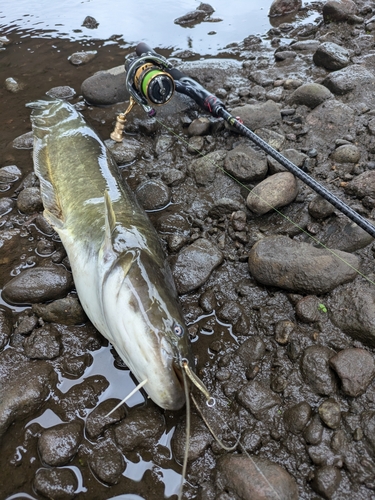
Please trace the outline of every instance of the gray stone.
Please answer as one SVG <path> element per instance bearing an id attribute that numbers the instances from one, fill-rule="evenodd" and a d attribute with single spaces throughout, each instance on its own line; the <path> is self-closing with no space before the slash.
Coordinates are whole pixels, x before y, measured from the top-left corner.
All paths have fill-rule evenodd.
<path id="1" fill-rule="evenodd" d="M 111 398 L 99 404 L 88 416 L 86 420 L 86 425 L 85 429 L 88 437 L 91 440 L 95 440 L 110 426 L 120 421 L 126 417 L 126 408 L 123 404 L 109 415 L 106 415 L 115 408 L 120 401 L 119 399 Z"/>
<path id="2" fill-rule="evenodd" d="M 250 146 L 246 145 L 240 145 L 228 152 L 225 158 L 224 166 L 226 170 L 237 179 L 244 182 L 258 181 L 264 179 L 268 170 L 266 157 L 264 153 L 256 150 Z"/>
<path id="3" fill-rule="evenodd" d="M 241 107 L 236 107 L 232 109 L 231 114 L 237 117 L 238 115 L 243 121 L 244 125 L 252 130 L 267 127 L 281 122 L 281 116 L 279 107 L 273 100 L 269 100 L 264 103 L 254 104 L 247 104 Z"/>
<path id="4" fill-rule="evenodd" d="M 77 420 L 67 423 L 59 424 L 44 430 L 38 440 L 38 449 L 42 462 L 47 465 L 56 467 L 64 465 L 71 461 L 76 454 L 83 437 L 83 425 L 81 420 Z"/>
<path id="5" fill-rule="evenodd" d="M 126 465 L 122 454 L 115 444 L 109 440 L 106 440 L 98 443 L 94 448 L 89 458 L 90 468 L 98 479 L 106 484 L 111 485 L 117 484 L 120 480 L 125 469 Z"/>
<path id="6" fill-rule="evenodd" d="M 215 218 L 219 218 L 227 214 L 231 214 L 238 211 L 242 211 L 245 209 L 245 205 L 237 201 L 230 198 L 221 198 L 214 202 L 214 203 L 209 210 L 208 213 L 209 216 Z"/>
<path id="7" fill-rule="evenodd" d="M 355 64 L 329 74 L 323 81 L 322 84 L 330 90 L 334 94 L 339 95 L 343 95 L 353 90 L 357 87 L 369 84 L 373 84 L 375 81 L 375 75 L 360 65 Z"/>
<path id="8" fill-rule="evenodd" d="M 348 183 L 345 189 L 349 194 L 354 195 L 360 198 L 367 196 L 371 197 L 375 197 L 375 170 L 368 170 L 354 178 L 351 182 Z"/>
<path id="9" fill-rule="evenodd" d="M 296 307 L 296 315 L 301 322 L 306 323 L 313 323 L 323 319 L 325 313 L 320 310 L 321 300 L 317 297 L 312 295 L 308 295 L 297 302 Z"/>
<path id="10" fill-rule="evenodd" d="M 303 436 L 307 444 L 315 446 L 320 444 L 322 440 L 323 432 L 324 429 L 320 418 L 318 414 L 313 416 L 310 422 L 304 430 L 303 432 Z"/>
<path id="11" fill-rule="evenodd" d="M 201 417 L 193 413 L 191 415 L 191 431 L 188 457 L 188 461 L 191 462 L 199 458 L 209 446 L 212 442 L 213 438 Z M 173 435 L 171 444 L 174 457 L 178 462 L 182 463 L 185 452 L 186 444 L 186 419 L 180 419 Z"/>
<path id="12" fill-rule="evenodd" d="M 341 420 L 341 412 L 339 403 L 335 399 L 329 398 L 322 403 L 318 408 L 318 412 L 321 419 L 325 425 L 332 429 L 336 429 L 339 427 Z"/>
<path id="13" fill-rule="evenodd" d="M 335 71 L 341 69 L 349 65 L 350 59 L 350 55 L 348 50 L 334 43 L 330 42 L 324 42 L 319 46 L 314 54 L 313 58 L 314 62 L 317 66 L 322 66 L 329 70 Z"/>
<path id="14" fill-rule="evenodd" d="M 356 397 L 364 393 L 374 377 L 375 373 L 375 362 L 372 354 L 364 349 L 356 348 L 349 348 L 341 351 L 331 358 L 329 362 L 338 375 L 342 384 L 342 389 L 344 393 L 352 397 Z"/>
<path id="15" fill-rule="evenodd" d="M 22 174 L 21 170 L 15 165 L 6 165 L 8 166 L 1 167 L 0 170 L 0 183 L 9 184 L 16 182 L 21 176 Z"/>
<path id="16" fill-rule="evenodd" d="M 275 60 L 278 61 L 283 61 L 293 59 L 297 57 L 297 55 L 295 51 L 291 50 L 283 50 L 281 51 L 276 51 L 275 54 Z M 275 99 L 271 99 L 273 98 L 267 92 L 267 98 L 274 100 L 276 101 L 274 102 L 279 102 Z"/>
<path id="17" fill-rule="evenodd" d="M 293 50 L 304 52 L 315 52 L 318 47 L 319 47 L 320 43 L 318 40 L 314 40 L 313 39 L 309 40 L 299 40 L 291 43 L 290 46 Z"/>
<path id="18" fill-rule="evenodd" d="M 171 197 L 171 193 L 169 187 L 162 181 L 158 179 L 150 179 L 140 184 L 137 188 L 135 192 L 138 200 L 145 210 L 157 210 L 161 209 L 165 207 L 170 203 Z"/>
<path id="19" fill-rule="evenodd" d="M 279 133 L 269 129 L 265 128 L 260 128 L 262 129 L 256 129 L 255 132 L 258 136 L 266 142 L 272 147 L 277 150 L 281 150 L 285 142 L 285 136 Z"/>
<path id="20" fill-rule="evenodd" d="M 223 254 L 210 242 L 202 237 L 187 247 L 183 248 L 178 255 L 176 260 L 172 265 L 172 270 L 175 280 L 177 289 L 179 294 L 187 293 L 199 287 L 206 282 L 213 270 L 223 262 Z"/>
<path id="21" fill-rule="evenodd" d="M 250 380 L 239 390 L 236 397 L 241 406 L 242 406 L 252 413 L 256 419 L 261 420 L 264 418 L 266 412 L 272 408 L 281 404 L 281 399 L 273 391 L 254 380 Z"/>
<path id="22" fill-rule="evenodd" d="M 273 0 L 273 1 L 270 7 L 269 13 L 269 17 L 278 17 L 292 14 L 298 12 L 302 5 L 302 0 Z"/>
<path id="23" fill-rule="evenodd" d="M 12 211 L 12 210 L 16 204 L 14 200 L 12 198 L 6 197 L 4 197 L 0 199 L 0 217 L 7 214 Z"/>
<path id="24" fill-rule="evenodd" d="M 258 215 L 262 215 L 270 211 L 274 208 L 279 208 L 288 205 L 295 199 L 298 193 L 298 185 L 295 176 L 289 172 L 280 172 L 269 177 L 258 184 L 249 194 L 246 200 L 247 207 L 254 213 Z"/>
<path id="25" fill-rule="evenodd" d="M 328 465 L 317 468 L 314 472 L 314 476 L 310 483 L 311 486 L 314 491 L 325 499 L 329 500 L 333 497 L 339 486 L 341 481 L 341 473 L 339 469 L 333 466 Z"/>
<path id="26" fill-rule="evenodd" d="M 75 90 L 72 87 L 68 86 L 57 86 L 59 87 L 54 87 L 50 89 L 50 90 L 46 92 L 46 95 L 53 98 L 64 99 L 69 99 L 75 96 L 76 94 Z"/>
<path id="27" fill-rule="evenodd" d="M 78 480 L 72 469 L 66 468 L 47 469 L 43 468 L 39 468 L 35 475 L 33 485 L 36 492 L 46 498 L 60 500 L 70 500 L 76 497 L 76 491 L 78 487 Z"/>
<path id="28" fill-rule="evenodd" d="M 85 51 L 77 52 L 68 57 L 68 59 L 70 63 L 76 66 L 86 64 L 96 57 L 98 51 L 94 50 L 92 51 Z"/>
<path id="29" fill-rule="evenodd" d="M 319 195 L 316 195 L 311 201 L 308 206 L 308 210 L 310 215 L 316 219 L 322 219 L 326 218 L 334 213 L 335 209 L 333 205 Z"/>
<path id="30" fill-rule="evenodd" d="M 14 139 L 12 144 L 15 149 L 32 149 L 34 141 L 33 132 L 28 132 L 24 134 L 23 134 L 15 139 Z"/>
<path id="31" fill-rule="evenodd" d="M 129 99 L 129 94 L 126 89 L 125 80 L 126 76 L 125 74 L 124 65 L 122 65 L 111 69 L 98 72 L 88 78 L 82 83 L 81 92 L 85 100 L 91 104 L 104 105 L 108 105 L 126 101 Z"/>
<path id="32" fill-rule="evenodd" d="M 298 435 L 304 430 L 310 419 L 312 414 L 312 410 L 310 405 L 307 402 L 303 401 L 289 408 L 285 411 L 283 416 L 284 424 L 287 430 L 292 433 Z"/>
<path id="33" fill-rule="evenodd" d="M 82 26 L 87 28 L 90 29 L 95 29 L 97 28 L 99 24 L 95 18 L 91 16 L 86 16 L 83 22 Z"/>
<path id="34" fill-rule="evenodd" d="M 192 121 L 192 122 L 189 126 L 187 131 L 190 136 L 201 136 L 209 134 L 211 127 L 211 123 L 209 119 L 205 117 L 201 117 Z"/>
<path id="35" fill-rule="evenodd" d="M 137 159 L 141 155 L 142 151 L 142 147 L 140 142 L 133 138 L 127 138 L 126 141 L 122 141 L 121 143 L 116 142 L 110 139 L 106 140 L 105 143 L 108 148 L 111 152 L 115 160 L 118 165 L 123 165 L 132 162 Z"/>
<path id="36" fill-rule="evenodd" d="M 335 149 L 331 157 L 334 162 L 341 163 L 358 163 L 360 159 L 361 154 L 359 148 L 353 144 L 344 144 Z"/>
<path id="37" fill-rule="evenodd" d="M 323 6 L 323 17 L 325 22 L 329 22 L 333 21 L 338 22 L 344 22 L 349 20 L 352 16 L 357 14 L 358 8 L 354 1 L 350 0 L 328 0 Z"/>
<path id="38" fill-rule="evenodd" d="M 340 284 L 353 280 L 357 275 L 356 270 L 360 264 L 357 256 L 337 250 L 338 258 L 331 254 L 328 250 L 314 247 L 309 244 L 295 241 L 285 236 L 273 236 L 264 238 L 256 243 L 252 248 L 249 255 L 249 270 L 256 280 L 265 285 L 275 286 L 299 293 L 323 294 L 331 290 Z"/>
<path id="39" fill-rule="evenodd" d="M 39 212 L 44 209 L 39 187 L 30 187 L 22 190 L 19 195 L 17 199 L 17 208 L 22 212 L 28 214 L 32 214 L 36 212 Z"/>
<path id="40" fill-rule="evenodd" d="M 369 233 L 358 226 L 358 225 L 351 221 L 337 219 L 333 221 L 326 229 L 325 232 L 326 236 L 322 237 L 326 246 L 343 251 L 352 253 L 371 244 L 374 240 Z M 368 220 L 371 225 L 374 221 Z"/>
<path id="41" fill-rule="evenodd" d="M 192 161 L 189 167 L 189 171 L 195 180 L 198 185 L 205 186 L 212 183 L 217 175 L 218 167 L 223 167 L 225 158 L 228 153 L 226 150 L 218 150 L 201 157 L 200 157 Z"/>
<path id="42" fill-rule="evenodd" d="M 72 296 L 56 300 L 47 304 L 33 304 L 32 308 L 33 312 L 43 319 L 44 321 L 53 322 L 66 325 L 76 325 L 83 324 L 87 319 L 87 317 L 83 310 L 78 298 Z"/>
<path id="43" fill-rule="evenodd" d="M 44 325 L 44 326 L 33 331 L 29 337 L 24 340 L 23 344 L 26 356 L 32 359 L 53 359 L 60 355 L 62 347 L 59 331 L 52 325 Z"/>
<path id="44" fill-rule="evenodd" d="M 298 167 L 303 167 L 306 159 L 309 157 L 305 154 L 300 151 L 293 149 L 281 150 L 281 154 L 295 165 Z M 272 174 L 284 172 L 288 170 L 284 167 L 276 160 L 270 156 L 267 156 L 269 167 L 269 173 Z"/>
<path id="45" fill-rule="evenodd" d="M 308 83 L 302 85 L 295 90 L 291 95 L 288 100 L 289 105 L 290 104 L 305 105 L 312 109 L 314 109 L 332 96 L 331 92 L 324 86 L 316 83 Z"/>
<path id="46" fill-rule="evenodd" d="M 337 386 L 335 376 L 329 365 L 329 359 L 335 355 L 334 351 L 326 347 L 315 345 L 305 349 L 301 362 L 301 370 L 304 380 L 309 384 L 311 388 L 317 395 L 328 396 L 336 392 Z"/>
<path id="47" fill-rule="evenodd" d="M 4 306 L 0 306 L 0 351 L 5 347 L 12 332 L 13 320 L 12 315 L 12 311 Z"/>

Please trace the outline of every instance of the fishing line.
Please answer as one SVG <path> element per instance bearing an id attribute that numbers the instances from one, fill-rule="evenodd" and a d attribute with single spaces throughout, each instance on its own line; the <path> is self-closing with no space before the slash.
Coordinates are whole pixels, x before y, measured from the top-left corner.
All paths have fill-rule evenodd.
<path id="1" fill-rule="evenodd" d="M 210 163 L 236 182 L 238 184 L 254 195 L 283 218 L 292 224 L 302 232 L 338 259 L 344 263 L 359 275 L 375 286 L 375 281 L 374 281 L 339 255 L 333 250 L 328 247 L 322 242 L 303 228 L 289 217 L 273 206 L 266 200 L 247 186 L 233 176 L 211 158 L 207 158 Z M 182 143 L 192 149 L 201 157 L 205 157 L 205 154 L 190 145 L 186 139 L 177 133 L 156 117 L 154 118 L 157 122 L 172 134 L 178 138 Z"/>
<path id="2" fill-rule="evenodd" d="M 183 488 L 186 476 L 189 450 L 190 442 L 190 425 L 191 421 L 190 417 L 191 413 L 190 406 L 189 390 L 187 376 L 186 378 L 185 370 L 181 370 L 183 379 L 185 397 L 186 411 L 186 424 L 185 431 L 186 435 L 185 440 L 185 448 L 183 462 L 182 472 L 182 476 L 180 488 L 178 496 L 178 500 L 182 500 Z"/>

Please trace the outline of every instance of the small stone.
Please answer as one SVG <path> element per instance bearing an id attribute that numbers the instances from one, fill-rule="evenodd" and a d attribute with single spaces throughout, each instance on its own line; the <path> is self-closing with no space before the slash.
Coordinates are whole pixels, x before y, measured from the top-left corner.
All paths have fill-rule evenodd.
<path id="1" fill-rule="evenodd" d="M 349 348 L 341 351 L 331 358 L 329 362 L 338 375 L 341 381 L 343 391 L 348 395 L 352 397 L 356 397 L 364 393 L 374 377 L 375 373 L 375 362 L 372 354 L 364 349 L 356 348 Z"/>
<path id="2" fill-rule="evenodd" d="M 262 420 L 266 411 L 281 404 L 281 398 L 258 382 L 254 380 L 251 380 L 244 385 L 243 385 L 237 394 L 237 399 L 240 404 L 254 415 L 258 420 Z"/>
<path id="3" fill-rule="evenodd" d="M 58 323 L 66 325 L 79 325 L 85 323 L 87 317 L 77 297 L 70 296 L 45 304 L 35 304 L 32 306 L 32 310 L 45 321 Z"/>
<path id="4" fill-rule="evenodd" d="M 335 209 L 333 205 L 323 198 L 318 195 L 313 198 L 309 204 L 308 209 L 310 215 L 316 219 L 323 219 L 333 214 Z"/>
<path id="5" fill-rule="evenodd" d="M 39 468 L 35 475 L 33 485 L 36 492 L 46 498 L 58 500 L 70 500 L 76 497 L 76 491 L 78 487 L 78 480 L 72 469 L 68 468 L 61 468 L 51 469 Z"/>
<path id="6" fill-rule="evenodd" d="M 113 485 L 118 483 L 121 478 L 126 466 L 122 453 L 120 451 L 113 442 L 108 440 L 103 442 L 98 443 L 93 450 L 89 460 L 91 470 L 92 470 L 98 479 L 106 484 Z"/>
<path id="7" fill-rule="evenodd" d="M 340 470 L 335 467 L 328 465 L 317 468 L 315 471 L 313 478 L 310 483 L 313 490 L 324 498 L 330 500 L 333 496 L 337 490 L 340 484 L 341 480 L 341 474 Z"/>
<path id="8" fill-rule="evenodd" d="M 4 197 L 0 199 L 0 217 L 5 215 L 12 211 L 16 203 L 14 202 L 16 201 L 11 198 L 7 197 Z"/>
<path id="9" fill-rule="evenodd" d="M 81 421 L 77 420 L 72 422 L 60 424 L 57 425 L 44 430 L 38 440 L 38 450 L 40 454 L 42 462 L 47 465 L 54 466 L 61 466 L 67 464 L 75 455 L 83 437 L 82 432 L 83 426 Z"/>
<path id="10" fill-rule="evenodd" d="M 188 461 L 191 462 L 199 458 L 209 446 L 212 443 L 213 439 L 202 419 L 198 416 L 192 413 L 191 416 L 191 433 L 188 457 Z M 178 462 L 182 461 L 184 456 L 186 443 L 186 424 L 185 419 L 181 419 L 177 425 L 172 438 L 172 445 L 173 455 Z"/>
<path id="11" fill-rule="evenodd" d="M 246 204 L 251 211 L 258 215 L 262 215 L 270 211 L 274 208 L 279 208 L 289 204 L 295 199 L 298 193 L 298 187 L 296 179 L 290 172 L 282 172 L 273 175 L 258 184 L 249 194 L 246 200 Z"/>
<path id="12" fill-rule="evenodd" d="M 287 430 L 295 434 L 301 433 L 305 428 L 309 421 L 311 417 L 312 411 L 311 406 L 306 402 L 301 402 L 287 409 L 284 413 L 283 417 L 285 426 L 286 426 Z"/>
<path id="13" fill-rule="evenodd" d="M 82 24 L 82 26 L 87 28 L 90 29 L 96 29 L 99 25 L 99 24 L 95 18 L 91 16 L 86 16 Z"/>
<path id="14" fill-rule="evenodd" d="M 201 117 L 192 121 L 192 122 L 189 126 L 187 131 L 189 136 L 202 136 L 207 135 L 210 133 L 211 123 L 209 119 L 205 117 Z"/>
<path id="15" fill-rule="evenodd" d="M 330 90 L 333 94 L 340 95 L 344 95 L 358 87 L 375 83 L 375 75 L 364 67 L 358 64 L 352 64 L 340 70 L 331 73 L 323 80 L 322 84 Z"/>
<path id="16" fill-rule="evenodd" d="M 311 419 L 310 423 L 306 427 L 303 432 L 303 436 L 306 442 L 311 445 L 315 446 L 321 443 L 324 429 L 320 418 L 318 414 L 317 414 Z"/>
<path id="17" fill-rule="evenodd" d="M 318 297 L 309 295 L 303 298 L 297 302 L 296 307 L 296 315 L 298 319 L 305 323 L 311 323 L 316 322 L 323 318 L 324 314 L 321 309 L 322 304 Z"/>
<path id="18" fill-rule="evenodd" d="M 282 345 L 286 345 L 289 341 L 290 336 L 293 332 L 295 328 L 296 325 L 291 321 L 287 320 L 281 320 L 276 323 L 275 328 L 275 339 L 278 344 Z"/>
<path id="19" fill-rule="evenodd" d="M 89 62 L 96 57 L 97 53 L 96 49 L 93 51 L 87 51 L 77 52 L 68 57 L 68 59 L 70 63 L 76 66 L 85 64 Z"/>
<path id="20" fill-rule="evenodd" d="M 125 405 L 122 405 L 107 417 L 107 414 L 114 409 L 120 401 L 119 399 L 111 398 L 99 404 L 88 416 L 86 420 L 86 431 L 87 435 L 90 440 L 95 440 L 110 426 L 120 421 L 126 417 L 126 409 Z"/>
<path id="21" fill-rule="evenodd" d="M 33 132 L 28 132 L 13 140 L 13 147 L 16 149 L 31 149 L 33 148 L 34 140 Z"/>
<path id="22" fill-rule="evenodd" d="M 323 6 L 323 17 L 325 22 L 344 22 L 348 20 L 352 16 L 357 14 L 358 8 L 354 1 L 350 0 L 328 0 Z"/>
<path id="23" fill-rule="evenodd" d="M 12 332 L 13 319 L 11 310 L 3 306 L 0 306 L 0 351 L 5 347 Z"/>
<path id="24" fill-rule="evenodd" d="M 17 199 L 17 208 L 22 212 L 28 214 L 32 214 L 36 212 L 39 212 L 43 210 L 43 204 L 39 187 L 30 187 L 22 190 L 19 195 Z"/>
<path id="25" fill-rule="evenodd" d="M 10 77 L 5 80 L 5 87 L 9 92 L 16 93 L 23 89 L 24 85 L 22 84 L 14 78 Z"/>
<path id="26" fill-rule="evenodd" d="M 341 420 L 341 412 L 339 403 L 333 399 L 329 398 L 323 402 L 320 406 L 318 410 L 320 417 L 327 426 L 332 429 L 336 429 L 339 427 Z"/>
<path id="27" fill-rule="evenodd" d="M 23 344 L 26 356 L 32 359 L 53 359 L 60 355 L 62 347 L 59 331 L 52 325 L 46 325 L 34 331 L 24 340 Z"/>
<path id="28" fill-rule="evenodd" d="M 277 17 L 289 15 L 297 12 L 301 8 L 302 4 L 302 0 L 273 0 L 273 1 L 270 7 L 269 13 L 269 17 Z"/>
<path id="29" fill-rule="evenodd" d="M 304 352 L 301 363 L 301 371 L 304 379 L 310 386 L 315 393 L 319 395 L 330 395 L 336 392 L 337 388 L 336 380 L 334 374 L 329 366 L 329 359 L 335 355 L 335 352 L 327 347 L 317 345 L 306 348 Z"/>
<path id="30" fill-rule="evenodd" d="M 266 128 L 270 126 L 281 122 L 281 116 L 279 107 L 273 100 L 269 100 L 264 103 L 252 104 L 247 104 L 243 106 L 232 108 L 232 116 L 239 116 L 243 121 L 244 125 L 252 130 L 255 130 L 261 128 Z"/>
<path id="31" fill-rule="evenodd" d="M 84 373 L 87 367 L 91 365 L 93 361 L 93 357 L 89 352 L 79 356 L 74 356 L 64 357 L 62 365 L 63 372 L 71 378 L 77 378 L 81 377 Z"/>
<path id="32" fill-rule="evenodd" d="M 295 90 L 289 98 L 288 101 L 289 104 L 305 105 L 312 109 L 314 109 L 332 96 L 331 92 L 324 86 L 316 83 L 308 83 L 302 85 Z"/>
<path id="33" fill-rule="evenodd" d="M 57 86 L 59 87 L 54 87 L 50 89 L 50 90 L 46 92 L 46 95 L 53 98 L 62 99 L 69 99 L 75 96 L 76 92 L 75 91 L 72 87 L 66 86 Z"/>
<path id="34" fill-rule="evenodd" d="M 359 148 L 353 144 L 346 144 L 340 146 L 335 150 L 331 156 L 332 160 L 338 163 L 358 163 L 360 160 L 360 156 L 361 156 Z"/>
<path id="35" fill-rule="evenodd" d="M 319 46 L 314 54 L 313 58 L 314 62 L 317 66 L 322 66 L 329 70 L 334 71 L 341 69 L 349 65 L 350 59 L 350 55 L 348 50 L 334 43 L 330 42 L 324 42 Z"/>
<path id="36" fill-rule="evenodd" d="M 224 166 L 227 172 L 228 172 L 240 181 L 249 182 L 262 180 L 266 176 L 268 168 L 265 154 L 254 149 L 246 145 L 239 145 L 231 151 L 229 151 L 225 158 Z"/>
<path id="37" fill-rule="evenodd" d="M 171 194 L 170 190 L 167 185 L 160 180 L 155 179 L 151 179 L 144 182 L 139 185 L 136 190 L 135 193 L 139 201 L 145 210 L 158 210 L 163 208 L 168 205 L 171 199 Z"/>

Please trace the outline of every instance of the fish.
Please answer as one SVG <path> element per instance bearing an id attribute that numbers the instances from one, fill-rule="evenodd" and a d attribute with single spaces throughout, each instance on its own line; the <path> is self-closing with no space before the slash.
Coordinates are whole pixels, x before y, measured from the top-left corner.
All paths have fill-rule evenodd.
<path id="1" fill-rule="evenodd" d="M 160 407 L 167 410 L 177 410 L 183 407 L 186 401 L 184 370 L 195 370 L 189 337 L 170 268 L 167 262 L 157 233 L 134 194 L 121 177 L 116 163 L 105 144 L 72 104 L 60 99 L 44 99 L 27 104 L 32 109 L 31 120 L 34 140 L 33 155 L 34 170 L 39 180 L 44 210 L 43 215 L 59 235 L 68 256 L 77 293 L 82 306 L 93 325 L 112 345 L 138 381 L 143 381 L 148 396 Z"/>

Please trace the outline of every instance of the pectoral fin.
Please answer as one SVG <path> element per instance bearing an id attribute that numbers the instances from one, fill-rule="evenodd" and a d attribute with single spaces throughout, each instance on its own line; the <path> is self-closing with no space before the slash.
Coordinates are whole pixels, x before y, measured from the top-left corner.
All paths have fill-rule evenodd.
<path id="1" fill-rule="evenodd" d="M 107 262 L 112 259 L 115 254 L 113 247 L 113 234 L 115 229 L 116 223 L 116 219 L 111 200 L 108 191 L 104 191 L 104 204 L 105 212 L 104 210 L 105 226 L 105 231 L 103 243 L 101 249 L 101 254 L 104 261 Z"/>

